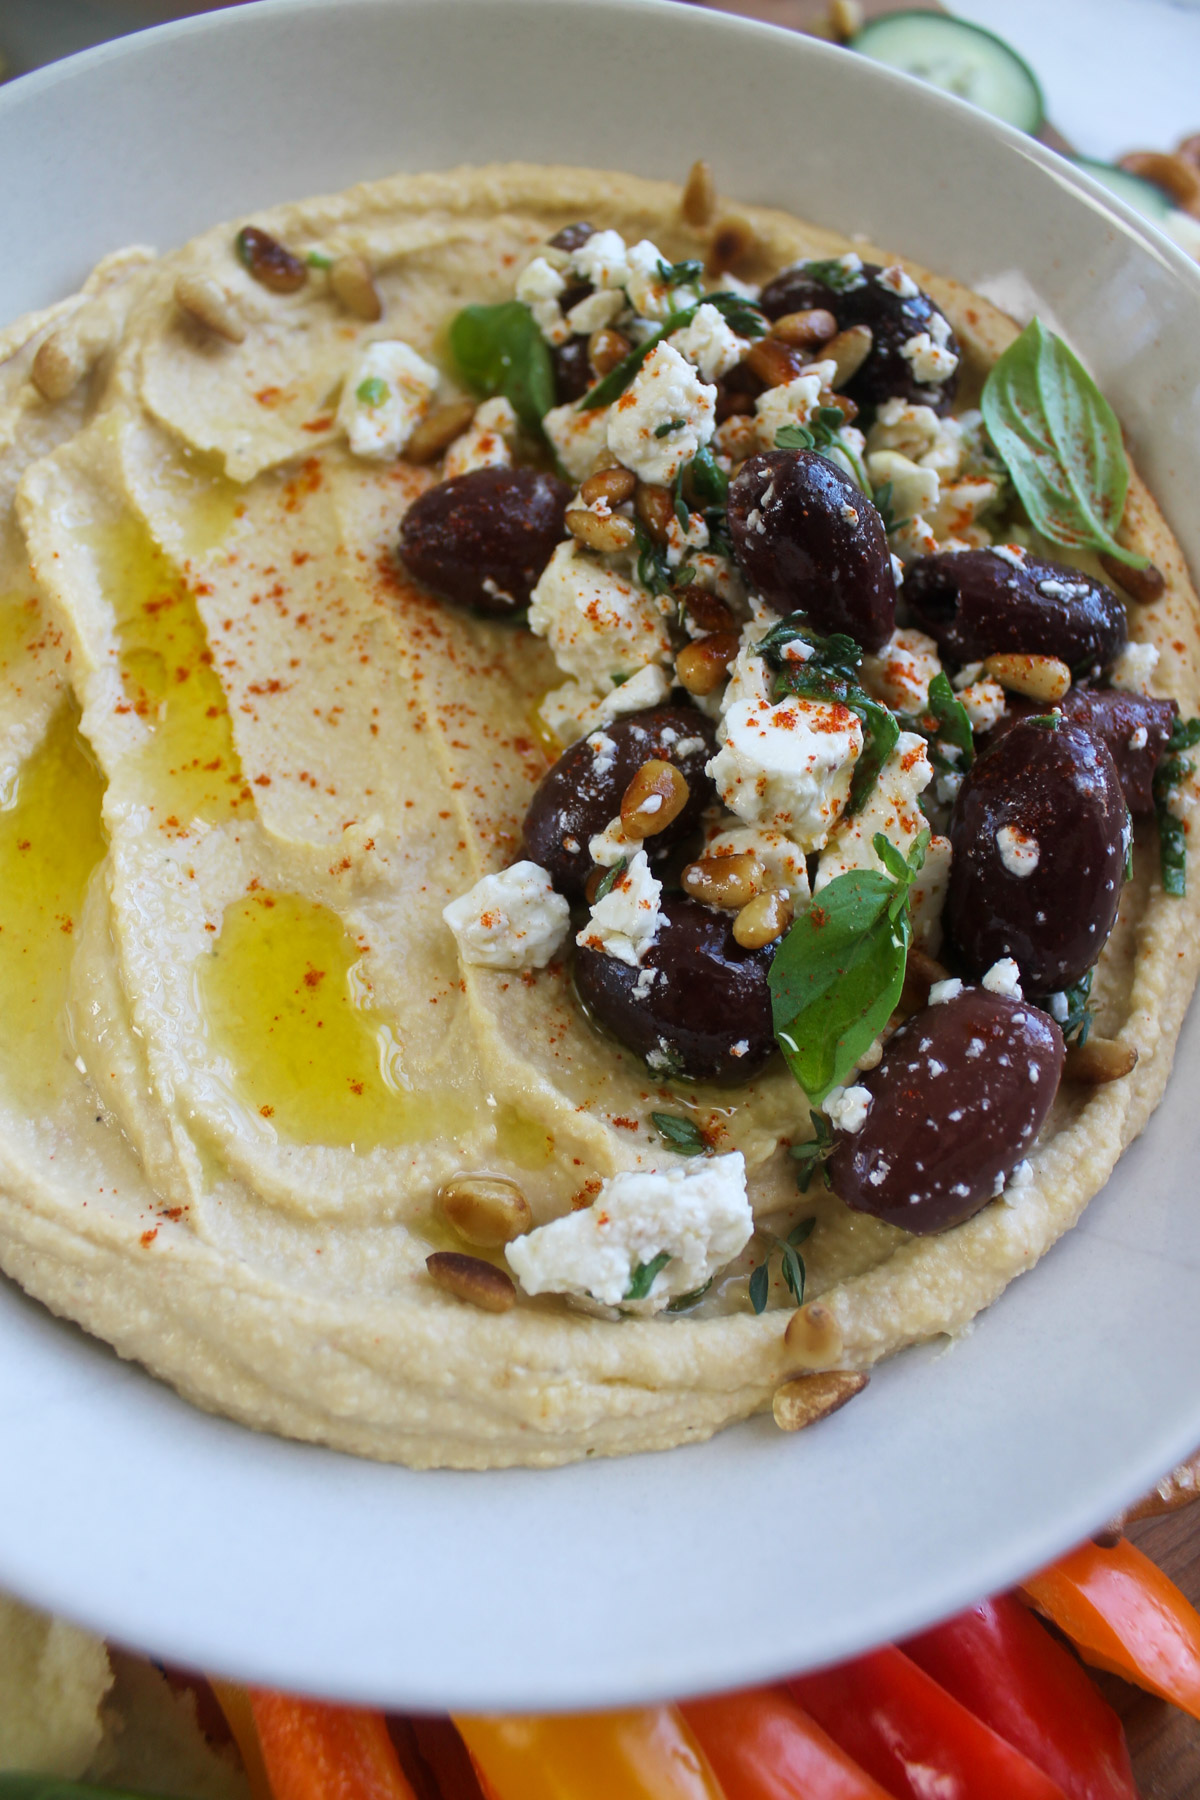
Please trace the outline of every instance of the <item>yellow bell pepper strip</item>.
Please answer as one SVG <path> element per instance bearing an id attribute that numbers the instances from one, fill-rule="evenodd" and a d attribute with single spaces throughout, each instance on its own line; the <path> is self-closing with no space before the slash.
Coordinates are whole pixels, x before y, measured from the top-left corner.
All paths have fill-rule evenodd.
<path id="1" fill-rule="evenodd" d="M 728 1800 L 892 1800 L 887 1791 L 865 1772 L 781 1689 L 767 1688 L 733 1693 L 681 1704 L 680 1709 L 715 1771 Z"/>
<path id="2" fill-rule="evenodd" d="M 487 1792 L 498 1800 L 725 1800 L 722 1791 L 699 1745 L 675 1708 L 662 1706 L 574 1716 L 454 1717 Z"/>
<path id="3" fill-rule="evenodd" d="M 1200 1615 L 1160 1569 L 1124 1538 L 1109 1549 L 1088 1542 L 1023 1584 L 1023 1594 L 1071 1640 L 1086 1662 L 1119 1675 L 1169 1701 L 1200 1720 Z"/>
<path id="4" fill-rule="evenodd" d="M 328 1704 L 263 1690 L 249 1690 L 254 1721 L 274 1800 L 415 1800 L 414 1789 L 404 1775 L 382 1713 Z"/>
<path id="5" fill-rule="evenodd" d="M 239 1685 L 211 1676 L 209 1682 L 240 1754 L 253 1800 L 273 1800 L 271 1789 L 256 1729 L 248 1690 Z"/>

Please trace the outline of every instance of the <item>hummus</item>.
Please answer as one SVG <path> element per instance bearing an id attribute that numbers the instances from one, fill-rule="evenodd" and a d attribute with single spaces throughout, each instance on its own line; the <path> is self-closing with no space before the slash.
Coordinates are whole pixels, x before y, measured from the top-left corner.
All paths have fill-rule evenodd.
<path id="1" fill-rule="evenodd" d="M 372 341 L 401 339 L 453 400 L 443 331 L 460 305 L 510 299 L 517 275 L 550 233 L 581 217 L 685 259 L 699 246 L 671 185 L 578 170 L 501 167 L 390 180 L 264 214 L 257 223 L 319 268 L 296 293 L 269 292 L 237 263 L 227 225 L 164 257 L 133 249 L 105 261 L 76 296 L 0 335 L 0 893 L 0 1267 L 30 1293 L 208 1407 L 255 1427 L 417 1466 L 541 1465 L 691 1442 L 760 1409 L 805 1362 L 783 1339 L 792 1306 L 780 1276 L 761 1315 L 747 1306 L 748 1253 L 690 1314 L 612 1319 L 540 1293 L 495 1316 L 456 1299 L 427 1276 L 429 1253 L 462 1247 L 435 1204 L 439 1185 L 463 1170 L 512 1179 L 542 1226 L 590 1203 L 603 1181 L 676 1163 L 649 1115 L 662 1108 L 698 1119 L 722 1156 L 743 1158 L 754 1216 L 784 1231 L 799 1205 L 783 1139 L 807 1134 L 807 1100 L 779 1058 L 742 1089 L 670 1086 L 586 1021 L 562 960 L 518 971 L 461 962 L 442 909 L 520 857 L 521 818 L 549 760 L 537 706 L 563 675 L 541 637 L 444 607 L 401 573 L 394 550 L 404 509 L 437 478 L 431 467 L 350 450 L 338 397 Z M 1099 1029 L 1137 1046 L 1137 1069 L 1105 1088 L 1063 1087 L 1021 1187 L 944 1236 L 916 1238 L 846 1207 L 817 1182 L 805 1198 L 807 1288 L 834 1320 L 820 1359 L 850 1370 L 966 1323 L 1072 1225 L 1160 1098 L 1200 957 L 1196 880 L 1182 900 L 1163 896 L 1152 845 L 1140 846 L 1093 992 Z M 1165 592 L 1139 612 L 1139 636 L 1159 648 L 1155 690 L 1200 711 L 1200 609 L 1172 536 L 1135 475 L 1122 534 L 1164 571 Z M 910 270 L 951 319 L 970 386 L 1016 335 L 1011 321 L 949 280 Z M 840 256 L 849 242 L 779 214 L 749 210 L 764 277 L 803 256 Z M 319 261 L 348 252 L 367 258 L 384 308 L 369 322 L 337 302 Z M 215 281 L 239 319 L 240 341 L 202 327 L 175 303 L 180 276 Z M 77 367 L 48 400 L 30 375 L 46 342 Z"/>

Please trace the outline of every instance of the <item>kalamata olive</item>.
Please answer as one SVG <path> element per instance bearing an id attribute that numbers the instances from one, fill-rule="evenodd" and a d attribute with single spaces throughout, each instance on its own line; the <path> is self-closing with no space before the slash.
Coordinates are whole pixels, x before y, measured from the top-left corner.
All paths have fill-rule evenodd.
<path id="1" fill-rule="evenodd" d="M 839 468 L 816 452 L 777 450 L 749 457 L 729 487 L 727 510 L 729 530 L 738 562 L 750 587 L 780 614 L 803 609 L 820 632 L 849 634 L 868 652 L 878 651 L 894 630 L 896 591 L 885 530 L 876 507 Z"/>
<path id="2" fill-rule="evenodd" d="M 909 278 L 864 262 L 859 283 L 835 290 L 802 267 L 781 274 L 763 288 L 759 304 L 771 320 L 796 311 L 821 308 L 833 313 L 840 331 L 861 324 L 872 329 L 872 352 L 843 390 L 862 407 L 873 407 L 894 396 L 908 403 L 928 405 L 942 415 L 950 410 L 957 386 L 957 371 L 940 383 L 920 383 L 910 360 L 902 354 L 904 345 L 927 332 L 938 345 L 957 356 L 959 347 L 947 320 L 929 296 L 920 289 L 910 294 L 895 291 L 909 285 Z"/>
<path id="3" fill-rule="evenodd" d="M 579 221 L 564 226 L 548 240 L 550 246 L 570 254 L 579 248 L 593 236 L 596 228 L 586 221 Z"/>
<path id="4" fill-rule="evenodd" d="M 1057 705 L 1064 717 L 1090 731 L 1108 746 L 1119 774 L 1126 803 L 1135 816 L 1154 811 L 1152 784 L 1155 770 L 1164 753 L 1179 711 L 1177 701 L 1115 690 L 1073 687 Z M 1010 696 L 1008 712 L 989 734 L 989 743 L 997 740 L 1019 720 L 1046 711 L 1030 701 L 1015 702 Z"/>
<path id="5" fill-rule="evenodd" d="M 1062 1072 L 1065 1048 L 1059 1025 L 1032 1004 L 971 986 L 952 999 L 917 1012 L 889 1040 L 877 1067 L 860 1078 L 873 1099 L 859 1132 L 840 1135 L 827 1167 L 835 1190 L 848 1206 L 922 1236 L 943 1231 L 968 1219 L 998 1193 L 1005 1178 L 1025 1156 L 1050 1111 Z"/>
<path id="6" fill-rule="evenodd" d="M 588 356 L 588 339 L 582 336 L 572 336 L 551 351 L 554 372 L 556 403 L 562 405 L 581 398 L 593 383 Z"/>
<path id="7" fill-rule="evenodd" d="M 548 871 L 556 889 L 571 900 L 582 897 L 587 878 L 595 866 L 588 849 L 590 837 L 601 832 L 619 813 L 622 796 L 639 767 L 656 758 L 678 766 L 689 786 L 689 802 L 670 826 L 642 844 L 653 859 L 680 842 L 699 827 L 702 813 L 714 798 L 714 785 L 705 772 L 705 763 L 717 752 L 713 725 L 698 709 L 682 704 L 631 712 L 569 747 L 542 779 L 529 806 L 523 829 L 523 853 Z"/>
<path id="8" fill-rule="evenodd" d="M 1003 652 L 1056 656 L 1069 665 L 1077 677 L 1094 676 L 1115 658 L 1128 640 L 1125 605 L 1111 589 L 1077 570 L 1006 547 L 943 553 L 914 559 L 905 570 L 904 597 L 916 623 L 933 637 L 944 655 L 965 663 Z"/>
<path id="9" fill-rule="evenodd" d="M 1025 992 L 1041 995 L 1073 985 L 1095 963 L 1114 924 L 1119 903 L 1130 825 L 1118 771 L 1106 744 L 1080 725 L 1063 722 L 1054 727 L 1029 720 L 1017 724 L 973 764 L 958 794 L 950 827 L 952 862 L 944 919 L 949 936 L 970 974 L 981 975 L 1000 958 L 1016 960 Z"/>
<path id="10" fill-rule="evenodd" d="M 496 616 L 508 616 L 524 608 L 557 543 L 565 536 L 564 514 L 572 489 L 565 483 L 542 470 L 495 467 L 481 468 L 430 487 L 411 506 L 401 525 L 400 557 L 408 571 L 442 599 Z"/>
<path id="11" fill-rule="evenodd" d="M 644 953 L 640 969 L 598 950 L 581 947 L 576 951 L 575 976 L 579 996 L 590 1011 L 620 1042 L 644 1058 L 654 1073 L 727 1084 L 740 1083 L 763 1067 L 774 1047 L 771 1003 L 767 979 L 773 949 L 743 949 L 733 937 L 733 914 L 717 912 L 687 897 L 665 897 L 661 903 L 662 919 L 655 940 Z"/>

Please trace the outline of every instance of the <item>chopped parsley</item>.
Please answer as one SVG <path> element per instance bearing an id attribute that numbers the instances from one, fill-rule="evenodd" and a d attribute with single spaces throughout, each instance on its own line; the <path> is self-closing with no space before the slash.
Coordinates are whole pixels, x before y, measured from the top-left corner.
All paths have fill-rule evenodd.
<path id="1" fill-rule="evenodd" d="M 378 376 L 370 376 L 361 381 L 355 391 L 357 399 L 365 406 L 376 408 L 384 403 L 388 396 L 388 384 Z"/>

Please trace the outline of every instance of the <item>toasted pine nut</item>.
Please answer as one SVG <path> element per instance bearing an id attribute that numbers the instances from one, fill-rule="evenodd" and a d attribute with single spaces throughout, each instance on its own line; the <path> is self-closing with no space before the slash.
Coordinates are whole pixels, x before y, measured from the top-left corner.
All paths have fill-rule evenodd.
<path id="1" fill-rule="evenodd" d="M 613 507 L 632 499 L 636 486 L 636 476 L 631 471 L 619 465 L 596 471 L 583 481 L 580 488 L 580 496 L 586 507 L 603 498 Z"/>
<path id="2" fill-rule="evenodd" d="M 435 460 L 459 436 L 472 424 L 476 403 L 468 399 L 449 402 L 434 409 L 415 426 L 404 448 L 404 460 L 423 465 Z"/>
<path id="3" fill-rule="evenodd" d="M 910 1010 L 918 1010 L 928 1004 L 930 990 L 933 985 L 949 978 L 949 971 L 938 961 L 915 944 L 910 947 L 907 958 L 901 1006 Z"/>
<path id="4" fill-rule="evenodd" d="M 685 222 L 695 228 L 703 228 L 711 222 L 716 209 L 717 193 L 714 175 L 710 163 L 699 158 L 691 167 L 681 198 L 681 216 Z"/>
<path id="5" fill-rule="evenodd" d="M 814 1423 L 838 1410 L 866 1387 L 869 1377 L 865 1371 L 830 1371 L 799 1376 L 783 1384 L 774 1394 L 772 1408 L 776 1424 L 782 1430 L 792 1432 Z"/>
<path id="6" fill-rule="evenodd" d="M 725 602 L 694 581 L 677 590 L 690 618 L 702 632 L 709 634 L 733 632 L 737 636 L 737 626 L 732 612 Z"/>
<path id="7" fill-rule="evenodd" d="M 676 657 L 675 670 L 678 681 L 690 694 L 701 695 L 712 693 L 725 680 L 730 666 L 738 654 L 739 640 L 736 634 L 721 632 L 691 642 L 681 650 Z"/>
<path id="8" fill-rule="evenodd" d="M 597 377 L 605 376 L 628 354 L 632 346 L 624 335 L 610 326 L 604 326 L 593 332 L 588 342 L 588 356 L 590 365 Z"/>
<path id="9" fill-rule="evenodd" d="M 1150 151 L 1135 151 L 1118 158 L 1118 165 L 1133 174 L 1150 181 L 1167 192 L 1178 207 L 1197 216 L 1200 208 L 1200 172 L 1183 156 Z"/>
<path id="10" fill-rule="evenodd" d="M 668 542 L 671 521 L 674 515 L 672 497 L 669 489 L 655 484 L 639 483 L 635 497 L 635 511 L 653 538 L 660 543 Z"/>
<path id="11" fill-rule="evenodd" d="M 252 277 L 271 291 L 278 293 L 293 293 L 306 283 L 308 276 L 307 267 L 274 237 L 259 227 L 247 225 L 238 232 L 235 241 L 235 252 Z"/>
<path id="12" fill-rule="evenodd" d="M 770 388 L 789 383 L 804 369 L 806 357 L 776 337 L 765 337 L 756 341 L 743 359 L 746 366 Z"/>
<path id="13" fill-rule="evenodd" d="M 836 390 L 841 389 L 859 370 L 870 354 L 873 346 L 873 335 L 870 328 L 864 325 L 855 325 L 840 332 L 822 347 L 822 360 L 833 360 L 838 366 L 831 385 Z"/>
<path id="14" fill-rule="evenodd" d="M 1093 1036 L 1089 1036 L 1086 1042 L 1068 1047 L 1064 1067 L 1064 1079 L 1091 1085 L 1103 1085 L 1122 1078 L 1132 1072 L 1138 1060 L 1138 1052 L 1133 1045 L 1116 1040 Z"/>
<path id="15" fill-rule="evenodd" d="M 836 392 L 829 387 L 821 387 L 818 396 L 818 406 L 829 407 L 841 412 L 844 424 L 852 424 L 858 415 L 858 407 L 856 402 L 846 394 Z"/>
<path id="16" fill-rule="evenodd" d="M 622 829 L 627 839 L 638 840 L 659 834 L 675 821 L 688 803 L 690 792 L 686 779 L 674 763 L 652 758 L 644 763 L 633 776 L 621 800 L 620 813 Z"/>
<path id="17" fill-rule="evenodd" d="M 842 1355 L 843 1339 L 841 1329 L 830 1309 L 819 1300 L 813 1300 L 792 1313 L 784 1333 L 784 1343 L 789 1359 L 800 1369 L 826 1368 Z"/>
<path id="18" fill-rule="evenodd" d="M 1071 670 L 1062 660 L 1051 656 L 999 653 L 986 657 L 983 668 L 1007 689 L 1042 703 L 1052 703 L 1061 700 L 1071 686 Z"/>
<path id="19" fill-rule="evenodd" d="M 426 1260 L 427 1271 L 435 1284 L 459 1298 L 489 1312 L 504 1313 L 514 1305 L 516 1297 L 515 1286 L 508 1274 L 487 1261 L 458 1252 L 433 1252 Z"/>
<path id="20" fill-rule="evenodd" d="M 828 21 L 831 35 L 835 41 L 844 44 L 850 42 L 863 27 L 863 12 L 857 0 L 831 0 L 828 16 Z"/>
<path id="21" fill-rule="evenodd" d="M 789 895 L 779 890 L 771 890 L 752 899 L 738 913 L 732 928 L 734 938 L 743 948 L 754 949 L 763 947 L 780 936 L 792 922 L 794 907 Z"/>
<path id="22" fill-rule="evenodd" d="M 771 324 L 769 335 L 794 348 L 809 351 L 824 345 L 837 334 L 837 322 L 833 314 L 826 309 L 817 307 L 799 310 L 779 317 Z"/>
<path id="23" fill-rule="evenodd" d="M 345 254 L 335 259 L 329 271 L 330 287 L 341 304 L 356 317 L 368 323 L 382 318 L 383 306 L 370 265 L 363 256 L 355 254 Z"/>
<path id="24" fill-rule="evenodd" d="M 728 216 L 715 223 L 709 245 L 705 268 L 711 273 L 734 271 L 751 260 L 758 247 L 757 235 L 747 219 L 735 216 Z"/>
<path id="25" fill-rule="evenodd" d="M 175 300 L 180 309 L 226 341 L 237 344 L 245 340 L 246 328 L 233 303 L 223 288 L 212 278 L 192 272 L 185 272 L 177 278 L 174 291 Z"/>
<path id="26" fill-rule="evenodd" d="M 620 514 L 601 516 L 585 508 L 570 508 L 565 515 L 565 524 L 576 540 L 589 548 L 605 553 L 613 553 L 630 548 L 635 539 L 635 530 L 631 521 Z"/>
<path id="27" fill-rule="evenodd" d="M 686 866 L 681 875 L 682 886 L 688 894 L 706 904 L 728 910 L 739 911 L 765 889 L 766 875 L 762 863 L 750 852 L 737 852 L 726 855 L 708 855 Z"/>
<path id="28" fill-rule="evenodd" d="M 1099 560 L 1106 573 L 1133 599 L 1142 604 L 1150 604 L 1161 596 L 1165 588 L 1165 578 L 1162 571 L 1152 562 L 1142 569 L 1134 569 L 1107 553 L 1100 553 Z"/>
<path id="29" fill-rule="evenodd" d="M 87 358 L 77 337 L 67 325 L 56 330 L 42 342 L 34 358 L 31 371 L 31 380 L 44 399 L 53 402 L 66 398 L 73 390 L 86 372 Z"/>
<path id="30" fill-rule="evenodd" d="M 532 1214 L 527 1199 L 517 1184 L 502 1177 L 483 1175 L 461 1175 L 450 1179 L 439 1188 L 437 1198 L 441 1211 L 458 1234 L 469 1243 L 483 1247 L 497 1247 L 531 1230 Z"/>

